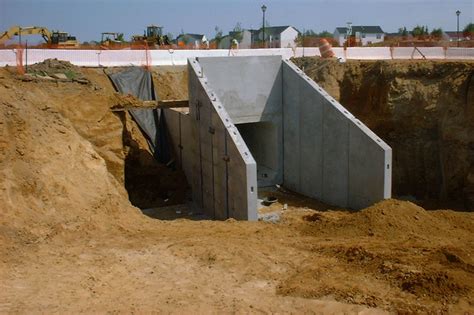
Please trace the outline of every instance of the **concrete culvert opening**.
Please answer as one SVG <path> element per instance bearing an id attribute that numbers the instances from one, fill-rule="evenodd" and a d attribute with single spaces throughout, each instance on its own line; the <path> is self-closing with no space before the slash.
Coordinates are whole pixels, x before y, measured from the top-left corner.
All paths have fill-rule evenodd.
<path id="1" fill-rule="evenodd" d="M 359 209 L 391 196 L 391 149 L 371 131 L 306 76 L 293 64 L 277 56 L 262 57 L 225 57 L 190 59 L 188 65 L 190 113 L 170 123 L 173 136 L 182 140 L 174 141 L 175 152 L 183 153 L 182 165 L 192 189 L 193 202 L 207 214 L 216 219 L 232 218 L 250 220 L 257 220 L 257 209 L 258 187 L 281 185 L 297 193 L 342 207 Z"/>
<path id="2" fill-rule="evenodd" d="M 273 122 L 258 122 L 254 123 L 235 124 L 257 164 L 257 179 L 258 187 L 266 187 L 281 184 L 281 170 L 278 158 L 279 156 L 278 151 L 281 145 L 278 140 L 279 140 L 278 134 L 279 128 Z"/>

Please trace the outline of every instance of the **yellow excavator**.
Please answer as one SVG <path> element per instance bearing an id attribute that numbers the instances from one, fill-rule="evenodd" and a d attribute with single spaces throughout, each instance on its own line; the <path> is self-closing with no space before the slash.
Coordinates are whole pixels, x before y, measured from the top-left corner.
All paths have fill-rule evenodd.
<path id="1" fill-rule="evenodd" d="M 38 26 L 20 27 L 22 26 L 14 26 L 0 35 L 0 44 L 2 44 L 15 36 L 34 35 L 41 35 L 45 42 L 51 47 L 68 48 L 73 48 L 80 46 L 78 42 L 74 36 L 70 36 L 69 33 L 56 31 L 50 32 L 47 28 Z"/>

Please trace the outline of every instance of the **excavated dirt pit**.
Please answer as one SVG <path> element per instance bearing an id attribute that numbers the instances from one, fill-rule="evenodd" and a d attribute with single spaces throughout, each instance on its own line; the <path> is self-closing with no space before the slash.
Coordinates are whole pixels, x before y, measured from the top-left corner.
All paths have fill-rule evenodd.
<path id="1" fill-rule="evenodd" d="M 0 313 L 72 313 L 85 312 L 148 313 L 152 312 L 185 313 L 233 312 L 328 313 L 463 313 L 474 311 L 474 213 L 446 210 L 428 211 L 408 201 L 387 200 L 358 212 L 335 208 L 281 189 L 267 193 L 279 200 L 262 211 L 280 214 L 278 223 L 193 220 L 183 219 L 168 221 L 149 218 L 131 203 L 145 207 L 182 202 L 187 189 L 181 173 L 154 162 L 138 127 L 128 115 L 111 112 L 110 107 L 128 102 L 116 95 L 107 77 L 101 69 L 81 69 L 73 67 L 74 78 L 61 79 L 17 76 L 14 68 L 0 68 L 0 284 Z M 448 142 L 455 153 L 445 154 L 453 164 L 446 164 L 446 200 L 459 196 L 451 188 L 463 170 L 472 171 L 472 151 L 464 146 L 472 141 L 468 118 L 472 113 L 471 90 L 465 88 L 465 63 L 446 64 L 444 84 L 458 87 L 457 107 L 449 107 L 440 122 L 451 128 L 442 129 L 443 141 L 433 136 L 409 138 L 405 143 L 413 152 L 419 145 L 427 154 L 410 156 L 416 165 L 395 176 L 396 194 L 425 197 L 430 177 L 424 176 L 421 187 L 411 180 L 413 171 L 429 175 L 429 159 L 431 147 Z M 396 117 L 410 117 L 392 101 L 379 118 L 370 108 L 349 108 L 388 142 L 404 130 L 397 125 Z M 153 68 L 156 89 L 162 99 L 186 99 L 186 68 Z M 372 78 L 383 77 L 388 70 L 410 74 L 411 68 L 437 68 L 429 63 L 411 64 L 350 63 L 326 68 L 330 76 L 338 68 L 349 81 L 351 77 L 344 67 L 375 69 Z M 421 127 L 416 135 L 425 135 L 424 125 L 411 125 L 426 121 L 430 113 L 402 124 L 406 128 Z M 148 187 L 166 195 L 139 195 Z M 401 167 L 408 164 L 408 156 L 395 157 Z M 137 179 L 154 175 L 149 187 Z M 413 78 L 424 81 L 426 74 L 415 72 Z M 309 65 L 320 61 L 304 60 L 308 74 Z M 467 103 L 462 103 L 463 92 L 468 94 Z M 373 122 L 364 120 L 363 113 L 373 118 Z M 399 99 L 408 99 L 401 89 Z M 135 174 L 127 185 L 127 174 Z M 367 75 L 364 85 L 371 86 Z M 463 194 L 470 189 L 461 186 Z"/>

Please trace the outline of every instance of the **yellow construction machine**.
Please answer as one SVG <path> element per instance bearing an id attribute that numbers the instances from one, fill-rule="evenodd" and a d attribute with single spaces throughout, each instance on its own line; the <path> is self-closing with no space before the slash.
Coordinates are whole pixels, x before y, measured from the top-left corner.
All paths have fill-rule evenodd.
<path id="1" fill-rule="evenodd" d="M 102 32 L 101 40 L 100 44 L 103 49 L 112 49 L 123 48 L 127 47 L 128 43 L 123 40 L 123 33 L 109 32 Z"/>
<path id="2" fill-rule="evenodd" d="M 169 39 L 167 35 L 163 35 L 162 32 L 163 27 L 154 25 L 149 25 L 143 35 L 136 35 L 132 36 L 132 45 L 146 45 L 149 47 L 154 47 L 158 46 L 169 45 L 170 43 Z"/>
<path id="3" fill-rule="evenodd" d="M 4 43 L 15 36 L 34 35 L 41 35 L 45 42 L 51 47 L 68 48 L 78 47 L 79 43 L 74 36 L 70 36 L 68 33 L 64 32 L 55 31 L 51 32 L 45 27 L 35 26 L 24 27 L 18 26 L 14 26 L 0 35 L 0 44 Z"/>

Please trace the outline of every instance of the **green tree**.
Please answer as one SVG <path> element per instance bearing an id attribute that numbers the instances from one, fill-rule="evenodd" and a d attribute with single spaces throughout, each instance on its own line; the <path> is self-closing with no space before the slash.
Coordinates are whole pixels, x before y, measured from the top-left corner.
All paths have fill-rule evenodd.
<path id="1" fill-rule="evenodd" d="M 334 35 L 326 30 L 323 31 L 318 34 L 318 37 L 328 38 L 333 36 Z"/>
<path id="2" fill-rule="evenodd" d="M 470 37 L 472 39 L 474 36 L 474 23 L 469 23 L 468 26 L 467 24 L 463 30 L 463 33 L 462 33 L 464 37 Z"/>
<path id="3" fill-rule="evenodd" d="M 404 37 L 408 36 L 408 32 L 406 27 L 404 27 L 406 26 L 402 27 L 398 29 L 398 33 L 399 35 Z"/>
<path id="4" fill-rule="evenodd" d="M 243 36 L 242 32 L 243 30 L 240 22 L 237 22 L 234 28 L 233 27 L 234 36 L 233 34 L 233 39 L 238 40 L 236 41 L 241 42 Z"/>
<path id="5" fill-rule="evenodd" d="M 428 34 L 428 28 L 424 26 L 416 25 L 411 32 L 414 37 L 423 37 L 423 36 Z"/>
<path id="6" fill-rule="evenodd" d="M 223 32 L 222 29 L 221 29 L 217 26 L 216 25 L 214 29 L 216 33 L 214 39 L 215 40 L 217 44 L 219 44 L 223 36 Z"/>
<path id="7" fill-rule="evenodd" d="M 443 32 L 442 28 L 436 28 L 432 30 L 430 34 L 431 34 L 431 36 L 437 39 L 439 39 L 443 36 Z"/>

